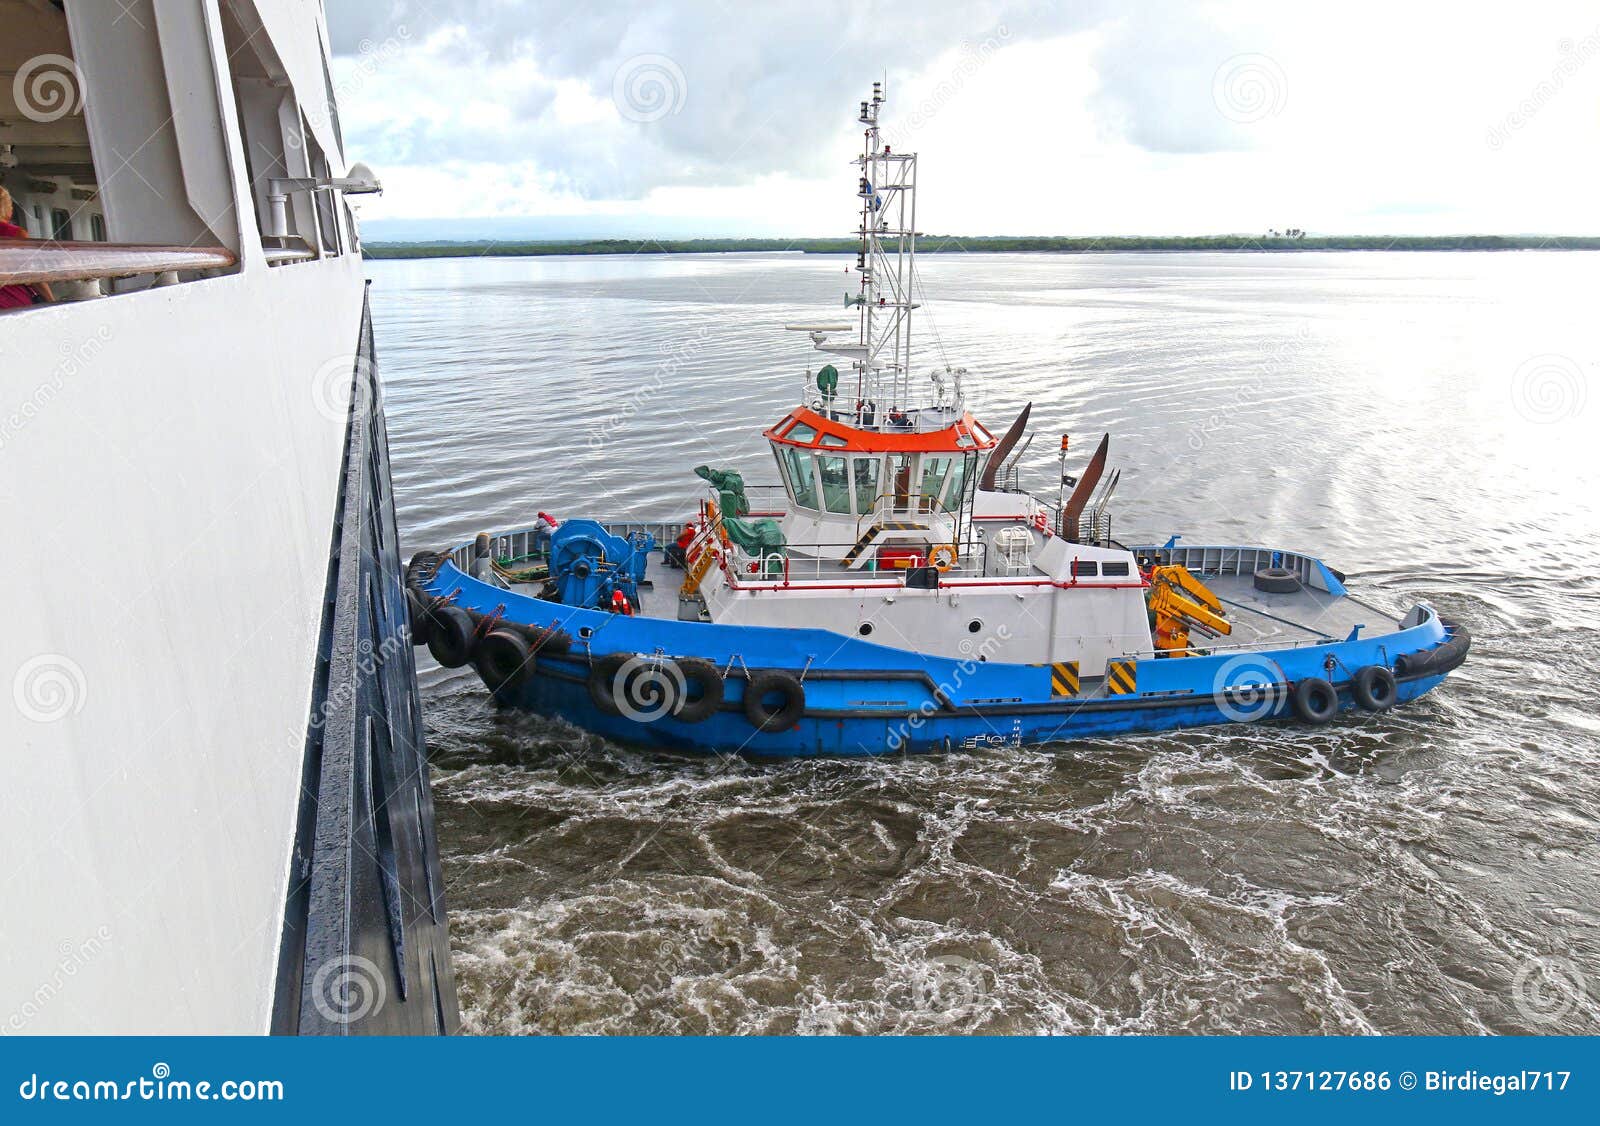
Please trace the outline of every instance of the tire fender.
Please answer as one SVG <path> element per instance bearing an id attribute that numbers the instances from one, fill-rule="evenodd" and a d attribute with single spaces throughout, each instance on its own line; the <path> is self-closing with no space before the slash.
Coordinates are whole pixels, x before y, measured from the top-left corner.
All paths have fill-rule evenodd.
<path id="1" fill-rule="evenodd" d="M 1382 665 L 1362 667 L 1357 673 L 1352 684 L 1352 693 L 1357 703 L 1366 710 L 1376 712 L 1384 711 L 1393 706 L 1397 699 L 1397 682 L 1393 673 Z"/>
<path id="2" fill-rule="evenodd" d="M 475 647 L 473 659 L 475 668 L 488 687 L 495 692 L 508 687 L 516 687 L 525 682 L 535 669 L 535 660 L 525 639 L 520 632 L 504 628 L 498 628 L 489 632 Z"/>
<path id="3" fill-rule="evenodd" d="M 684 687 L 682 698 L 673 713 L 674 718 L 686 723 L 698 723 L 708 719 L 720 709 L 725 697 L 725 685 L 719 669 L 712 661 L 699 658 L 685 658 L 678 661 L 677 665 Z M 690 698 L 689 684 L 700 684 L 701 693 L 698 699 Z"/>
<path id="4" fill-rule="evenodd" d="M 801 682 L 789 673 L 778 671 L 768 671 L 752 675 L 746 685 L 743 700 L 743 709 L 749 722 L 760 731 L 774 733 L 790 728 L 803 716 L 805 709 L 805 691 Z M 769 705 L 765 698 L 775 694 L 782 695 L 782 702 L 775 707 Z"/>
<path id="5" fill-rule="evenodd" d="M 431 612 L 428 646 L 429 652 L 441 666 L 454 669 L 464 666 L 471 657 L 475 624 L 467 611 L 459 606 L 445 604 L 434 608 Z"/>
<path id="6" fill-rule="evenodd" d="M 615 696 L 614 681 L 619 672 L 635 657 L 631 654 L 613 653 L 599 659 L 593 663 L 588 677 L 587 686 L 591 700 L 600 711 L 612 717 L 623 714 Z"/>
<path id="7" fill-rule="evenodd" d="M 1292 700 L 1295 713 L 1302 721 L 1317 724 L 1326 724 L 1336 716 L 1339 710 L 1339 699 L 1337 691 L 1329 681 L 1320 677 L 1308 677 L 1296 683 L 1293 691 Z"/>

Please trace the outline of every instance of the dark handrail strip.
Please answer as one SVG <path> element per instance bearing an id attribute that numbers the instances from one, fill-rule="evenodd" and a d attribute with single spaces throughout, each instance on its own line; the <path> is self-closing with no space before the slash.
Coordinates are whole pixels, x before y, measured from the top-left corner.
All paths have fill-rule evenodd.
<path id="1" fill-rule="evenodd" d="M 192 247 L 71 241 L 49 241 L 18 239 L 0 239 L 0 285 L 52 283 L 108 279 L 183 270 L 189 271 L 228 268 L 236 265 L 237 257 L 223 247 Z"/>

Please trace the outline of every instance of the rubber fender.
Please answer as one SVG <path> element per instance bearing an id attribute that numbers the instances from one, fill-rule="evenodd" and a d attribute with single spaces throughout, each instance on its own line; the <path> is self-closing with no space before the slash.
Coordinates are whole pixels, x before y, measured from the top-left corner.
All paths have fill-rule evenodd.
<path id="1" fill-rule="evenodd" d="M 1302 720 L 1309 723 L 1324 724 L 1332 720 L 1339 710 L 1339 698 L 1337 692 L 1329 681 L 1320 677 L 1308 677 L 1295 684 L 1292 700 L 1296 715 Z"/>
<path id="2" fill-rule="evenodd" d="M 1294 593 L 1302 590 L 1302 584 L 1296 573 L 1286 568 L 1278 567 L 1268 567 L 1256 571 L 1253 578 L 1255 590 L 1270 593 Z"/>
<path id="3" fill-rule="evenodd" d="M 536 664 L 527 642 L 519 631 L 507 628 L 496 628 L 478 642 L 473 655 L 474 666 L 488 687 L 495 691 L 520 685 L 535 671 Z"/>
<path id="4" fill-rule="evenodd" d="M 749 722 L 760 731 L 771 733 L 781 731 L 793 726 L 803 716 L 805 709 L 805 691 L 801 682 L 789 673 L 778 671 L 768 671 L 754 674 L 746 685 L 743 701 L 743 709 Z M 777 706 L 769 705 L 766 698 L 775 694 L 783 698 Z"/>
<path id="5" fill-rule="evenodd" d="M 424 600 L 412 588 L 406 588 L 406 598 L 410 639 L 414 646 L 427 645 L 431 635 L 432 620 Z"/>
<path id="6" fill-rule="evenodd" d="M 607 715 L 618 716 L 622 713 L 615 696 L 614 686 L 615 678 L 628 663 L 634 659 L 634 654 L 614 653 L 601 658 L 592 664 L 587 683 L 587 687 L 591 700 L 598 709 Z"/>
<path id="7" fill-rule="evenodd" d="M 1357 703 L 1366 710 L 1376 712 L 1384 711 L 1393 706 L 1397 699 L 1397 683 L 1394 674 L 1388 669 L 1378 664 L 1359 669 L 1352 683 L 1352 693 Z"/>
<path id="8" fill-rule="evenodd" d="M 469 613 L 459 606 L 446 604 L 432 609 L 428 646 L 429 652 L 440 665 L 450 669 L 464 666 L 471 657 L 475 624 Z"/>
<path id="9" fill-rule="evenodd" d="M 1471 635 L 1466 626 L 1440 619 L 1452 633 L 1445 641 L 1430 649 L 1402 655 L 1395 661 L 1395 670 L 1398 675 L 1410 678 L 1447 674 L 1460 666 L 1466 659 L 1471 647 Z"/>
<path id="10" fill-rule="evenodd" d="M 686 723 L 698 723 L 708 719 L 720 709 L 725 697 L 725 685 L 719 669 L 712 661 L 699 658 L 687 658 L 676 662 L 681 682 L 684 686 L 681 700 L 673 713 L 674 718 Z M 700 692 L 698 697 L 693 696 L 691 685 L 699 684 Z"/>

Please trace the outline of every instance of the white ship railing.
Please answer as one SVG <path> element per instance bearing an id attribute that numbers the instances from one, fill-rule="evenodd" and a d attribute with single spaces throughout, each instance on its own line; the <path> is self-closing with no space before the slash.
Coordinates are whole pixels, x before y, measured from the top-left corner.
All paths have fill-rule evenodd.
<path id="1" fill-rule="evenodd" d="M 176 283 L 179 271 L 202 271 L 230 269 L 238 263 L 234 253 L 222 247 L 192 247 L 71 241 L 48 241 L 21 239 L 0 239 L 0 285 L 27 285 L 101 281 L 153 274 L 164 284 Z"/>

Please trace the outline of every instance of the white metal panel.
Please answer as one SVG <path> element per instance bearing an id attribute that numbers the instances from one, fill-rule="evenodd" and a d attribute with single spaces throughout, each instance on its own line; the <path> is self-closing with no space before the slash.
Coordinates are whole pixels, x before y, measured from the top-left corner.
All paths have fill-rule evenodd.
<path id="1" fill-rule="evenodd" d="M 0 828 L 5 910 L 0 913 L 0 1021 L 20 1015 L 26 1032 L 263 1032 L 267 1028 L 300 782 L 303 747 L 362 296 L 360 260 L 347 257 L 6 315 L 0 401 L 29 407 L 6 423 L 0 513 L 9 546 L 0 565 L 0 584 L 11 593 L 0 649 L 0 778 L 9 800 Z M 51 682 L 66 696 L 36 695 Z"/>
<path id="2" fill-rule="evenodd" d="M 252 0 L 293 86 L 296 97 L 304 110 L 308 125 L 337 176 L 347 170 L 333 123 L 333 110 L 325 103 L 328 84 L 323 46 L 326 36 L 321 3 L 317 0 Z"/>

